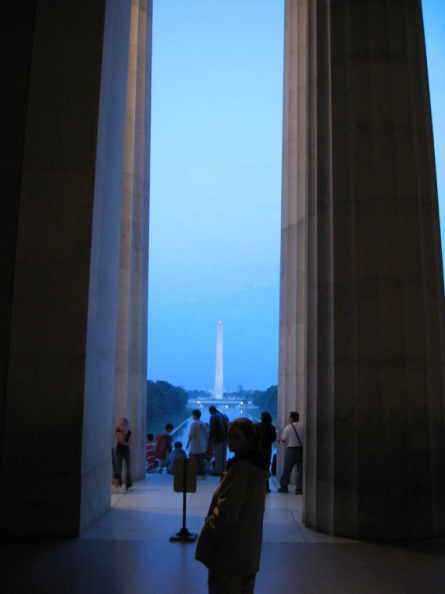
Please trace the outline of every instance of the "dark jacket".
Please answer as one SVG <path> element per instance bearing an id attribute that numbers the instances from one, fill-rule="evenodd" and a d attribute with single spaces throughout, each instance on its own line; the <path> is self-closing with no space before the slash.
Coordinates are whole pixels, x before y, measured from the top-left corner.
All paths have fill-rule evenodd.
<path id="1" fill-rule="evenodd" d="M 212 443 L 222 443 L 227 441 L 227 429 L 229 422 L 228 417 L 219 411 L 210 415 L 209 432 L 209 437 Z"/>
<path id="2" fill-rule="evenodd" d="M 268 463 L 270 465 L 272 450 L 272 443 L 276 441 L 277 437 L 277 434 L 275 426 L 269 423 L 262 422 L 257 424 L 260 432 L 260 449 L 265 459 Z"/>
<path id="3" fill-rule="evenodd" d="M 205 522 L 198 539 L 196 554 L 196 559 L 200 561 L 208 568 L 223 573 L 245 577 L 252 575 L 259 570 L 261 553 L 263 520 L 267 480 L 270 474 L 264 467 L 264 459 L 259 452 L 252 450 L 246 455 L 239 455 L 229 461 L 225 472 L 213 496 Z"/>

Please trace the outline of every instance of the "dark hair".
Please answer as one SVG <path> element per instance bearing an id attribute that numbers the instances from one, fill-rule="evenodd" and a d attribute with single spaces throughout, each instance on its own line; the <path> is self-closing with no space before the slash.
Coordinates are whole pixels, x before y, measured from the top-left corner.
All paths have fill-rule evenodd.
<path id="1" fill-rule="evenodd" d="M 198 409 L 196 409 L 192 411 L 192 415 L 197 417 L 200 418 L 201 416 L 201 411 Z"/>
<path id="2" fill-rule="evenodd" d="M 299 421 L 299 413 L 295 411 L 291 411 L 289 414 L 289 417 L 295 422 Z"/>
<path id="3" fill-rule="evenodd" d="M 244 417 L 240 417 L 229 423 L 228 428 L 228 432 L 231 427 L 236 427 L 240 429 L 244 434 L 250 446 L 257 449 L 259 448 L 259 442 L 260 436 L 258 427 L 251 421 Z"/>
<path id="4" fill-rule="evenodd" d="M 267 424 L 272 424 L 272 415 L 267 411 L 263 411 L 261 414 L 261 421 Z"/>
<path id="5" fill-rule="evenodd" d="M 217 412 L 217 410 L 215 406 L 213 405 L 212 404 L 209 408 L 209 412 L 212 413 Z"/>
<path id="6" fill-rule="evenodd" d="M 152 441 L 154 439 L 154 435 L 152 433 L 148 433 L 147 435 L 147 439 L 148 441 Z"/>
<path id="7" fill-rule="evenodd" d="M 176 441 L 174 444 L 174 448 L 177 449 L 182 448 L 182 444 L 183 445 L 181 441 Z"/>
<path id="8" fill-rule="evenodd" d="M 167 423 L 165 427 L 166 430 L 168 431 L 174 428 L 174 425 L 170 423 Z"/>

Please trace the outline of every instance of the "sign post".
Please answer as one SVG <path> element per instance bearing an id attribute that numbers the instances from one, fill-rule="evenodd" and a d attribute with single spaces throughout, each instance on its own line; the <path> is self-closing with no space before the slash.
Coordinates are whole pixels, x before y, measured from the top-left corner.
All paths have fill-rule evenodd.
<path id="1" fill-rule="evenodd" d="M 197 463 L 195 458 L 183 458 L 181 459 L 176 459 L 174 463 L 174 492 L 183 492 L 183 524 L 181 529 L 175 535 L 170 537 L 170 542 L 194 542 L 197 538 L 197 533 L 191 534 L 186 526 L 186 492 L 195 493 L 196 491 Z"/>

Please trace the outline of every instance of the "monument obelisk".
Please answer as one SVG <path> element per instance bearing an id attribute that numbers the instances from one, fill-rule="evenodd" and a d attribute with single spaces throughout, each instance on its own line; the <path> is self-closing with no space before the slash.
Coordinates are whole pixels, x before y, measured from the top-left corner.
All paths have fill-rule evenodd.
<path id="1" fill-rule="evenodd" d="M 218 323 L 217 330 L 216 353 L 216 365 L 215 376 L 214 397 L 217 399 L 223 399 L 223 328 L 221 319 Z"/>

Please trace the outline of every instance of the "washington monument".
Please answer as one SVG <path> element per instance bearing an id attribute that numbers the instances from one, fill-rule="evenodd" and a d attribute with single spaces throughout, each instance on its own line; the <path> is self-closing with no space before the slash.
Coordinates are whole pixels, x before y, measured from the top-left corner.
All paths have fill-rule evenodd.
<path id="1" fill-rule="evenodd" d="M 222 320 L 218 321 L 217 331 L 216 354 L 215 386 L 214 387 L 214 397 L 217 399 L 223 399 L 223 331 Z"/>

